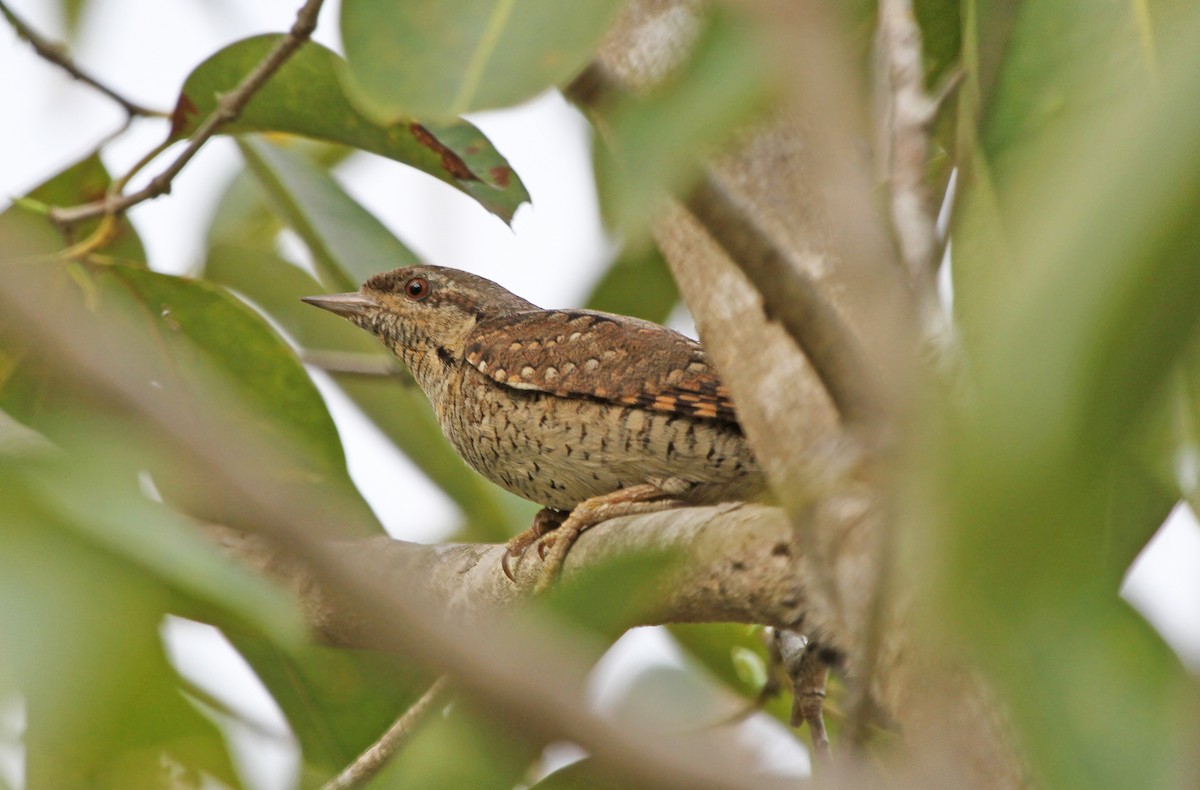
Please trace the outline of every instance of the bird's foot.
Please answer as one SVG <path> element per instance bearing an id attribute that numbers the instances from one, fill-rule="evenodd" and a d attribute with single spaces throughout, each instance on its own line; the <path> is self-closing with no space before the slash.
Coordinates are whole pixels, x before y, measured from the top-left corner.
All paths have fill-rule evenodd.
<path id="1" fill-rule="evenodd" d="M 568 516 L 567 512 L 547 507 L 539 511 L 534 517 L 531 527 L 515 536 L 508 541 L 501 563 L 503 572 L 510 580 L 516 582 L 512 569 L 512 563 L 514 559 L 519 563 L 525 552 L 533 543 L 561 525 Z M 545 550 L 539 545 L 539 556 L 544 557 Z"/>
<path id="2" fill-rule="evenodd" d="M 543 560 L 543 565 L 533 591 L 535 596 L 542 594 L 554 583 L 560 572 L 567 553 L 583 531 L 606 520 L 622 516 L 657 512 L 687 504 L 681 500 L 669 498 L 660 486 L 652 483 L 645 483 L 588 499 L 576 506 L 558 528 L 544 538 L 538 548 L 539 555 Z"/>

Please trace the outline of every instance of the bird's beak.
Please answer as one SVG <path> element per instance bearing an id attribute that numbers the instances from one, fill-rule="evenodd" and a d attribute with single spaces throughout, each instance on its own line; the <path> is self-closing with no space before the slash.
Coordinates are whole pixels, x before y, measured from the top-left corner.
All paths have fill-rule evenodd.
<path id="1" fill-rule="evenodd" d="M 358 292 L 335 294 L 302 297 L 301 301 L 305 302 L 348 318 L 356 316 L 365 316 L 379 309 L 380 305 L 375 299 Z"/>

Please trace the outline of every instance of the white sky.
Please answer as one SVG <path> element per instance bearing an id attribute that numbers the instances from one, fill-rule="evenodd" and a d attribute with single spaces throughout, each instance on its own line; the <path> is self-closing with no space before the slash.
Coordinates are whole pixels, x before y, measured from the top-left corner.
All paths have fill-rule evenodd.
<path id="1" fill-rule="evenodd" d="M 452 188 L 397 164 L 373 157 L 357 158 L 339 172 L 346 188 L 427 261 L 483 273 L 544 307 L 579 305 L 613 253 L 597 217 L 586 124 L 561 98 L 549 94 L 515 111 L 487 113 L 474 118 L 522 177 L 534 198 L 534 206 L 521 209 L 512 231 Z M 190 0 L 90 0 L 91 13 L 73 53 L 83 66 L 142 104 L 169 110 L 189 69 L 227 42 L 252 34 L 286 29 L 300 0 Z M 0 100 L 6 121 L 0 125 L 0 197 L 15 196 L 84 155 L 124 118 L 117 106 L 40 60 L 4 26 L 0 25 Z M 433 542 L 447 533 L 457 518 L 454 507 L 342 399 L 330 398 L 347 450 L 352 475 L 394 536 Z M 1179 508 L 1130 573 L 1122 593 L 1154 624 L 1194 670 L 1200 668 L 1200 530 L 1187 508 Z M 157 268 L 183 274 L 195 265 L 216 192 L 239 165 L 229 141 L 214 140 L 176 182 L 172 195 L 136 208 L 132 216 Z M 281 714 L 244 665 L 211 628 L 174 620 L 164 627 L 177 663 L 200 684 L 219 693 L 269 733 L 287 734 Z M 287 788 L 295 782 L 295 748 L 287 739 L 243 731 L 233 739 L 253 788 Z M 645 667 L 679 661 L 669 641 L 644 628 L 627 636 L 598 672 L 614 692 L 630 686 Z M 162 138 L 164 125 L 145 121 L 105 154 L 110 170 L 121 171 Z M 19 753 L 10 740 L 20 710 L 0 699 L 0 780 L 19 774 Z M 10 6 L 44 33 L 61 38 L 63 28 L 52 0 L 10 0 Z M 789 774 L 805 770 L 805 755 L 769 732 L 771 724 L 756 721 L 759 742 L 773 744 L 772 764 Z M 316 39 L 336 49 L 337 1 L 324 9 Z"/>

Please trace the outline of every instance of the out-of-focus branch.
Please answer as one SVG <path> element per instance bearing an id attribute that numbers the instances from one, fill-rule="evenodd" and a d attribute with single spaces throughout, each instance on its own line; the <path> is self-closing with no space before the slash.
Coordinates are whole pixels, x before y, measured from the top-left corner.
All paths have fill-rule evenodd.
<path id="1" fill-rule="evenodd" d="M 925 90 L 921 31 L 914 17 L 911 0 L 880 0 L 878 16 L 878 50 L 883 62 L 884 85 L 881 94 L 885 104 L 882 122 L 882 158 L 886 166 L 890 196 L 891 219 L 900 254 L 918 296 L 928 301 L 924 309 L 931 309 L 936 301 L 935 273 L 939 246 L 931 197 L 926 179 L 929 145 L 929 126 L 936 114 L 938 104 Z"/>
<path id="2" fill-rule="evenodd" d="M 393 377 L 402 379 L 406 383 L 414 383 L 406 370 L 390 355 L 347 352 L 309 350 L 301 354 L 301 360 L 304 364 L 330 373 L 377 378 L 382 377 Z"/>
<path id="3" fill-rule="evenodd" d="M 765 232 L 712 172 L 707 172 L 685 198 L 685 205 L 751 281 L 760 294 L 767 317 L 780 322 L 807 356 L 846 423 L 855 426 L 868 426 L 887 415 L 881 389 L 875 381 L 875 372 L 868 366 L 857 337 L 851 332 L 827 298 L 807 274 L 788 259 L 787 251 Z"/>
<path id="4" fill-rule="evenodd" d="M 69 55 L 65 44 L 53 41 L 40 34 L 8 7 L 8 4 L 0 0 L 0 12 L 14 29 L 20 38 L 26 40 L 40 57 L 66 71 L 73 78 L 90 86 L 119 104 L 130 117 L 167 117 L 167 113 L 148 108 L 125 97 L 84 70 Z"/>
<path id="5" fill-rule="evenodd" d="M 312 35 L 324 0 L 307 0 L 298 12 L 291 28 L 233 90 L 220 97 L 215 108 L 193 134 L 187 145 L 174 161 L 140 190 L 127 194 L 111 194 L 98 201 L 68 208 L 52 208 L 48 213 L 49 219 L 57 224 L 70 225 L 93 218 L 121 213 L 140 203 L 169 193 L 173 181 L 209 139 L 219 131 L 221 127 L 237 119 L 252 98 L 278 70 Z"/>

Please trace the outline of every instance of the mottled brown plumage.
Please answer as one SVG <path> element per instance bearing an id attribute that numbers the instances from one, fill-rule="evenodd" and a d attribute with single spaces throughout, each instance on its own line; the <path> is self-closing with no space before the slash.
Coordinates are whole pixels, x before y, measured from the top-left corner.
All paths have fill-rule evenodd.
<path id="1" fill-rule="evenodd" d="M 487 478 L 513 492 L 557 512 L 542 514 L 532 529 L 509 545 L 514 552 L 524 548 L 569 511 L 574 512 L 563 528 L 572 533 L 611 515 L 683 504 L 703 504 L 750 498 L 763 488 L 763 478 L 736 421 L 733 403 L 698 343 L 665 327 L 630 317 L 585 310 L 543 310 L 486 279 L 454 269 L 416 265 L 371 277 L 358 293 L 308 298 L 309 302 L 342 315 L 381 338 L 408 367 L 432 403 L 444 433 L 468 463 Z"/>

